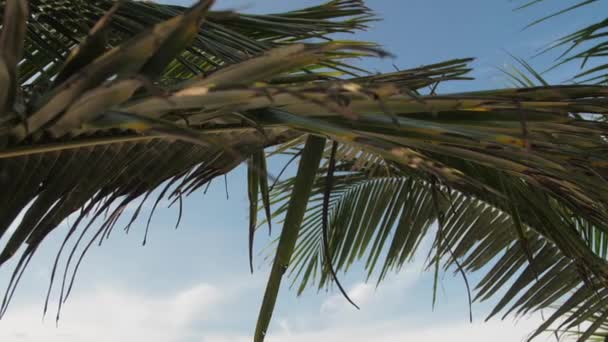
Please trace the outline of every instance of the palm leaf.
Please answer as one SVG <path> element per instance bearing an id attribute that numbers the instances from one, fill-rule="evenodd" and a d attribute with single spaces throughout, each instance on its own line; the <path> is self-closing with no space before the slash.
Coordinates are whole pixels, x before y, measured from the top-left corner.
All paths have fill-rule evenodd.
<path id="1" fill-rule="evenodd" d="M 165 80 L 173 82 L 177 79 L 184 79 L 214 70 L 220 65 L 237 62 L 259 54 L 268 49 L 289 42 L 312 38 L 322 38 L 331 33 L 346 32 L 364 28 L 366 23 L 371 19 L 370 11 L 359 1 L 334 0 L 325 4 L 295 12 L 281 13 L 266 16 L 260 15 L 242 15 L 220 12 L 211 12 L 194 43 L 185 50 L 170 67 L 165 70 Z M 115 5 L 114 0 L 99 0 L 94 2 L 79 0 L 56 1 L 39 0 L 30 2 L 32 20 L 28 26 L 28 34 L 25 41 L 24 57 L 20 79 L 22 83 L 30 81 L 35 76 L 40 88 L 61 69 L 63 60 L 67 54 L 82 42 L 86 42 L 89 31 L 103 14 Z M 118 8 L 107 25 L 109 46 L 115 46 L 150 26 L 182 13 L 186 9 L 179 6 L 160 5 L 151 2 L 125 1 Z M 41 78 L 36 75 L 44 67 L 45 76 Z M 0 2 L 0 8 L 5 8 L 5 0 Z M 104 47 L 100 40 L 97 47 Z"/>
<path id="2" fill-rule="evenodd" d="M 548 82 L 543 78 L 541 74 L 534 69 L 530 64 L 521 58 L 513 57 L 522 69 L 514 66 L 509 70 L 503 69 L 502 71 L 516 84 L 518 84 L 524 87 L 547 86 Z M 569 222 L 580 231 L 589 247 L 598 255 L 605 259 L 608 257 L 608 235 L 601 230 L 595 229 L 595 227 L 587 222 L 582 222 L 575 219 Z M 603 118 L 598 119 L 603 120 Z"/>
<path id="3" fill-rule="evenodd" d="M 339 166 L 342 175 L 335 178 L 329 208 L 331 223 L 331 249 L 334 255 L 333 262 L 339 270 L 348 271 L 352 264 L 364 265 L 369 278 L 376 273 L 378 284 L 392 271 L 398 271 L 411 260 L 424 236 L 433 232 L 432 225 L 442 216 L 444 221 L 441 236 L 445 248 L 428 260 L 429 266 L 441 260 L 445 270 L 452 268 L 456 271 L 462 269 L 468 273 L 486 272 L 476 286 L 475 301 L 485 301 L 502 290 L 506 291 L 488 318 L 504 311 L 503 318 L 510 313 L 522 315 L 541 310 L 551 309 L 570 294 L 579 291 L 574 307 L 596 304 L 604 301 L 592 294 L 598 288 L 603 288 L 593 277 L 582 275 L 576 261 L 565 256 L 552 240 L 532 228 L 557 229 L 571 223 L 560 217 L 559 209 L 543 209 L 543 198 L 522 198 L 531 196 L 529 189 L 521 188 L 510 192 L 507 198 L 486 194 L 482 197 L 472 196 L 447 187 L 437 187 L 420 175 L 393 170 L 390 174 L 371 175 L 364 170 L 352 170 L 353 162 L 346 162 Z M 299 293 L 314 282 L 320 288 L 331 285 L 329 271 L 321 266 L 323 256 L 320 200 L 325 188 L 324 172 L 320 170 L 311 195 L 292 263 L 291 275 Z M 274 214 L 281 215 L 285 208 L 284 202 L 289 195 L 294 180 L 289 179 L 280 183 L 273 193 L 274 203 L 280 207 Z M 548 327 L 572 307 L 567 302 L 545 323 Z M 509 212 L 518 212 L 526 242 L 524 250 L 516 222 Z M 519 186 L 517 178 L 503 176 L 503 180 L 513 186 Z M 581 320 L 590 316 L 594 311 L 589 310 L 576 313 Z M 438 191 L 438 210 L 434 210 L 433 191 Z M 481 167 L 477 172 L 494 173 Z M 514 209 L 509 203 L 518 203 Z M 593 227 L 602 231 L 605 227 Z"/>
<path id="4" fill-rule="evenodd" d="M 605 63 L 606 51 L 608 46 L 606 30 L 608 27 L 608 18 L 601 21 L 587 25 L 574 32 L 561 37 L 553 42 L 546 48 L 540 52 L 543 53 L 557 49 L 563 50 L 556 65 L 551 68 L 550 70 L 567 63 L 580 61 L 581 72 L 572 78 L 581 83 L 590 83 L 605 84 L 608 76 L 608 64 Z M 558 16 L 567 14 L 589 5 L 597 4 L 599 0 L 582 0 L 570 6 L 532 22 L 527 27 L 534 26 Z M 523 9 L 542 2 L 544 0 L 536 0 L 526 3 L 516 9 Z"/>
<path id="5" fill-rule="evenodd" d="M 573 328 L 563 334 L 566 336 L 576 338 L 585 335 L 586 331 L 586 326 L 590 323 L 602 322 L 599 327 L 594 333 L 586 335 L 586 340 L 592 342 L 604 342 L 608 335 L 608 326 L 606 323 L 606 321 L 601 319 L 602 311 L 601 311 L 589 316 L 587 324 L 582 324 L 582 326 Z"/>

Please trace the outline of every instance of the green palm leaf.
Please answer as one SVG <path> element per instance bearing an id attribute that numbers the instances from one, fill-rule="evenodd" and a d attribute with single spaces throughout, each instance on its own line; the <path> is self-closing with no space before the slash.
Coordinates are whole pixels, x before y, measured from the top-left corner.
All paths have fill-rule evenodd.
<path id="1" fill-rule="evenodd" d="M 608 77 L 608 64 L 605 62 L 606 52 L 608 44 L 606 30 L 608 27 L 608 18 L 599 21 L 583 27 L 554 41 L 546 48 L 541 51 L 542 54 L 552 50 L 561 49 L 562 53 L 560 54 L 558 63 L 549 70 L 551 70 L 564 64 L 578 61 L 580 62 L 581 72 L 572 78 L 581 83 L 589 83 L 606 84 Z M 599 0 L 582 0 L 572 5 L 530 23 L 527 27 L 535 26 L 553 18 L 562 15 L 568 14 L 581 8 L 590 5 L 597 4 Z M 545 0 L 533 0 L 517 8 L 519 10 L 535 5 Z"/>

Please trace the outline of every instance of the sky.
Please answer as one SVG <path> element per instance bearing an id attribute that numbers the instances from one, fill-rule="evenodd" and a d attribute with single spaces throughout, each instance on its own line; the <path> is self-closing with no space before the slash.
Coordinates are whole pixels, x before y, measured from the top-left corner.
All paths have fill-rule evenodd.
<path id="1" fill-rule="evenodd" d="M 216 180 L 206 194 L 195 193 L 184 204 L 185 215 L 179 228 L 175 230 L 176 208 L 160 209 L 155 213 L 146 247 L 141 246 L 145 225 L 146 214 L 127 236 L 118 229 L 102 246 L 93 248 L 84 261 L 71 296 L 63 309 L 58 325 L 54 322 L 56 302 L 52 301 L 48 314 L 43 318 L 42 312 L 52 261 L 67 227 L 67 223 L 55 232 L 36 255 L 24 277 L 6 316 L 0 323 L 0 341 L 94 342 L 131 340 L 153 342 L 234 342 L 251 340 L 269 269 L 263 250 L 277 235 L 276 228 L 272 238 L 259 233 L 255 245 L 255 272 L 250 275 L 247 256 L 248 206 L 245 169 L 241 166 L 228 175 L 229 199 L 226 199 L 223 179 Z M 461 278 L 446 273 L 441 276 L 438 305 L 432 307 L 432 275 L 423 271 L 423 258 L 419 256 L 401 272 L 391 276 L 378 288 L 372 283 L 365 283 L 363 274 L 356 269 L 342 278 L 351 297 L 362 309 L 355 310 L 336 292 L 308 290 L 299 298 L 286 285 L 282 288 L 267 340 L 293 342 L 343 340 L 354 342 L 438 341 L 453 340 L 507 342 L 523 340 L 543 320 L 539 315 L 484 322 L 493 302 L 474 304 L 474 321 L 469 323 L 465 288 Z M 374 23 L 369 31 L 358 34 L 357 38 L 378 42 L 395 55 L 394 59 L 363 61 L 363 65 L 371 70 L 390 71 L 393 64 L 400 68 L 412 67 L 458 57 L 475 57 L 475 81 L 456 82 L 441 89 L 445 92 L 504 87 L 507 79 L 497 69 L 513 62 L 508 53 L 527 59 L 541 71 L 549 67 L 556 55 L 532 56 L 549 42 L 591 20 L 599 19 L 608 8 L 605 2 L 527 30 L 522 30 L 529 22 L 573 1 L 550 1 L 526 11 L 512 12 L 518 2 L 505 0 L 371 0 L 367 3 L 384 21 Z M 217 0 L 217 8 L 259 13 L 282 11 L 319 3 L 307 0 L 263 0 L 255 1 Z M 566 66 L 546 75 L 551 82 L 563 82 L 576 71 L 574 66 Z M 0 269 L 0 285 L 8 284 L 12 263 Z"/>

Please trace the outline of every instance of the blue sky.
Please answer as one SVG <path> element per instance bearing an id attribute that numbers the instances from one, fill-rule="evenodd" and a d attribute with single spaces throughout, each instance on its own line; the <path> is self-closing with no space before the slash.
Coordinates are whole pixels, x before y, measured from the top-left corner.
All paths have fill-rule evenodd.
<path id="1" fill-rule="evenodd" d="M 72 295 L 64 309 L 58 328 L 54 321 L 55 301 L 46 319 L 42 321 L 42 308 L 52 261 L 67 225 L 58 230 L 36 255 L 4 320 L 0 321 L 0 341 L 118 341 L 131 339 L 136 341 L 213 342 L 250 341 L 269 269 L 260 251 L 272 240 L 264 234 L 257 235 L 255 273 L 249 275 L 247 255 L 247 199 L 244 168 L 240 167 L 228 176 L 229 200 L 225 197 L 223 179 L 216 180 L 207 194 L 195 193 L 185 203 L 185 215 L 179 230 L 173 230 L 177 212 L 174 208 L 157 210 L 151 227 L 147 246 L 141 247 L 146 215 L 127 236 L 117 229 L 103 246 L 92 250 L 85 259 Z M 391 277 L 376 291 L 374 285 L 361 282 L 363 275 L 356 270 L 343 277 L 351 296 L 362 308 L 359 312 L 349 306 L 337 293 L 308 291 L 300 298 L 286 288 L 282 289 L 268 340 L 287 342 L 342 339 L 350 341 L 442 341 L 446 339 L 476 341 L 521 341 L 541 320 L 536 316 L 482 323 L 492 304 L 474 305 L 474 324 L 469 323 L 465 289 L 461 279 L 450 274 L 442 276 L 438 306 L 431 310 L 432 276 L 422 272 L 422 259 L 418 258 L 402 272 Z M 378 42 L 395 55 L 395 59 L 366 61 L 361 63 L 371 70 L 390 71 L 393 63 L 403 68 L 461 57 L 477 57 L 474 74 L 476 81 L 455 83 L 444 87 L 442 91 L 458 91 L 506 86 L 505 78 L 496 68 L 512 62 L 506 51 L 527 59 L 549 41 L 607 13 L 608 6 L 605 2 L 527 30 L 521 30 L 529 22 L 573 1 L 548 1 L 547 5 L 520 12 L 511 12 L 518 2 L 505 0 L 370 0 L 369 4 L 385 21 L 375 23 L 369 32 L 359 34 L 357 38 Z M 256 1 L 217 0 L 217 7 L 259 13 L 284 10 L 320 3 L 308 0 Z M 575 66 L 568 66 L 546 75 L 549 80 L 559 83 L 575 72 Z M 545 55 L 529 61 L 541 70 L 549 66 L 555 55 Z M 7 284 L 11 269 L 10 265 L 0 269 L 0 284 Z"/>

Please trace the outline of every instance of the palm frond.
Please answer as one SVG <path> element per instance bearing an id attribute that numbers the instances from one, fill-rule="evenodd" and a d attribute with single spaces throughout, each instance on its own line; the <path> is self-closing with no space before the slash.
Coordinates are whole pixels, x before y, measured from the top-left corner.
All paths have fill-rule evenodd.
<path id="1" fill-rule="evenodd" d="M 511 65 L 509 69 L 505 68 L 500 69 L 504 74 L 508 76 L 512 84 L 516 87 L 523 87 L 521 88 L 529 87 L 548 86 L 550 85 L 545 79 L 540 72 L 539 72 L 531 65 L 525 60 L 521 58 L 511 55 L 518 65 L 512 66 Z"/>
<path id="2" fill-rule="evenodd" d="M 552 69 L 571 62 L 580 62 L 581 72 L 572 78 L 580 83 L 590 83 L 605 84 L 608 79 L 608 65 L 605 60 L 608 43 L 606 39 L 608 26 L 608 18 L 585 26 L 574 32 L 559 38 L 553 42 L 540 53 L 543 53 L 557 49 L 563 50 L 556 65 L 551 68 Z M 558 16 L 568 14 L 588 5 L 598 4 L 598 0 L 583 0 L 570 6 L 532 22 L 528 27 L 537 25 Z M 542 2 L 544 0 L 531 1 L 517 8 L 518 9 L 523 9 Z"/>
<path id="3" fill-rule="evenodd" d="M 591 315 L 585 323 L 578 327 L 571 328 L 570 330 L 564 333 L 564 336 L 578 338 L 586 336 L 586 341 L 593 342 L 604 342 L 608 337 L 608 323 L 604 320 L 603 322 L 601 319 L 602 312 L 606 309 L 600 311 L 593 315 Z M 586 327 L 590 324 L 597 324 L 597 322 L 600 322 L 600 326 L 594 332 L 590 334 L 585 332 L 587 331 Z"/>
<path id="4" fill-rule="evenodd" d="M 333 0 L 325 4 L 292 12 L 269 15 L 251 15 L 222 12 L 210 12 L 194 43 L 182 52 L 165 71 L 164 78 L 168 83 L 211 72 L 221 65 L 242 61 L 277 46 L 308 39 L 327 39 L 328 34 L 340 32 L 352 32 L 365 28 L 367 22 L 374 19 L 370 11 L 361 1 Z M 20 67 L 20 83 L 44 87 L 62 68 L 62 62 L 71 51 L 85 41 L 90 29 L 116 2 L 112 0 L 87 1 L 83 0 L 30 0 L 31 19 L 27 29 L 24 51 L 24 58 Z M 107 24 L 107 42 L 96 41 L 96 48 L 116 46 L 147 28 L 184 12 L 186 8 L 179 6 L 137 1 L 123 1 Z M 0 8 L 4 9 L 7 1 L 1 0 Z"/>
<path id="5" fill-rule="evenodd" d="M 521 58 L 513 57 L 522 69 L 514 66 L 509 70 L 503 69 L 502 71 L 517 85 L 524 87 L 546 86 L 550 84 L 543 78 L 541 74 L 534 69 L 530 64 Z M 608 257 L 608 236 L 604 231 L 595 229 L 595 227 L 587 222 L 582 222 L 574 220 L 570 223 L 575 226 L 580 231 L 589 247 L 598 255 L 605 259 Z M 603 120 L 606 118 L 596 118 L 599 120 Z M 579 117 L 581 115 L 575 114 Z"/>
<path id="6" fill-rule="evenodd" d="M 436 185 L 423 176 L 394 169 L 388 173 L 371 175 L 364 170 L 352 170 L 353 163 L 349 161 L 337 166 L 341 176 L 335 177 L 328 208 L 330 220 L 330 248 L 336 269 L 347 272 L 352 265 L 360 265 L 366 269 L 369 278 L 376 274 L 378 285 L 392 271 L 396 272 L 405 267 L 420 247 L 424 237 L 435 232 L 436 238 L 429 255 L 428 266 L 441 260 L 445 271 L 451 269 L 468 273 L 484 273 L 475 290 L 475 301 L 485 301 L 504 290 L 503 296 L 487 319 L 503 311 L 503 318 L 512 313 L 523 316 L 532 312 L 550 309 L 561 303 L 555 314 L 545 321 L 545 328 L 555 323 L 572 307 L 583 308 L 573 322 L 565 322 L 559 329 L 566 330 L 592 316 L 596 307 L 604 302 L 603 296 L 596 296 L 595 291 L 603 289 L 602 281 L 587 273 L 582 273 L 577 259 L 566 257 L 546 231 L 553 229 L 564 230 L 564 226 L 570 226 L 572 242 L 578 238 L 574 228 L 585 219 L 563 213 L 563 208 L 546 208 L 547 199 L 529 188 L 517 178 L 496 174 L 491 170 L 477 167 L 478 174 L 487 173 L 491 179 L 501 178 L 513 190 L 497 195 L 485 193 L 480 196 L 468 195 L 454 188 Z M 292 262 L 292 285 L 298 285 L 298 293 L 315 284 L 320 289 L 331 285 L 331 277 L 323 262 L 322 233 L 322 197 L 325 187 L 325 173 L 321 168 L 317 175 Z M 293 178 L 280 183 L 272 193 L 273 203 L 280 207 L 274 214 L 279 217 L 286 209 L 285 201 L 290 198 Z M 441 218 L 443 222 L 440 232 L 431 227 Z M 434 192 L 438 193 L 438 210 L 434 206 Z M 521 221 L 523 234 L 519 234 L 517 219 Z M 598 231 L 606 231 L 603 227 L 592 227 Z"/>

